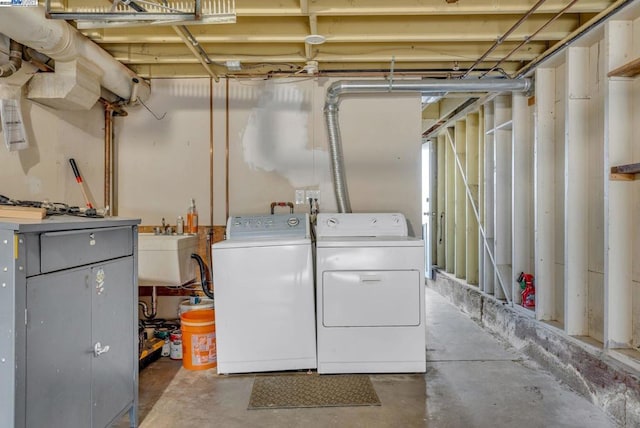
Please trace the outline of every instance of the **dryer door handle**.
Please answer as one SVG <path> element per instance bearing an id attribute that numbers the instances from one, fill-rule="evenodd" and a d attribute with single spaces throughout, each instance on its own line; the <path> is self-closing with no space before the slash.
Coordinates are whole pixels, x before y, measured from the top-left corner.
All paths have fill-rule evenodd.
<path id="1" fill-rule="evenodd" d="M 378 275 L 362 275 L 360 277 L 360 281 L 363 283 L 382 282 L 382 278 Z"/>

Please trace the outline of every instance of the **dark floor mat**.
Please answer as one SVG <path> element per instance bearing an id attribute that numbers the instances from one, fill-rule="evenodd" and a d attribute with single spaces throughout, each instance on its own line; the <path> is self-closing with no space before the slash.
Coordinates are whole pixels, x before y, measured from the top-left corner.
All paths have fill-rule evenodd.
<path id="1" fill-rule="evenodd" d="M 257 376 L 254 381 L 248 409 L 264 409 L 314 407 L 367 406 L 380 406 L 381 403 L 368 375 L 333 375 L 297 374 L 290 375 Z"/>

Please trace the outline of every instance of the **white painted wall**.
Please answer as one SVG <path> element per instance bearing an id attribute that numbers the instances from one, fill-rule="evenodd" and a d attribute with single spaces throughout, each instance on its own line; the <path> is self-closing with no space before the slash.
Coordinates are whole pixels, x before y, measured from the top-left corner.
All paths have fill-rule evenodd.
<path id="1" fill-rule="evenodd" d="M 230 215 L 266 213 L 272 201 L 294 201 L 295 189 L 320 189 L 320 211 L 335 212 L 337 208 L 330 173 L 327 132 L 323 112 L 326 89 L 332 81 L 328 79 L 231 81 L 229 85 L 229 210 Z M 406 215 L 414 233 L 420 234 L 420 160 L 421 140 L 419 95 L 382 94 L 378 96 L 347 95 L 340 104 L 340 129 L 343 143 L 346 179 L 353 212 L 380 211 L 399 211 Z M 214 129 L 225 129 L 219 114 L 214 117 Z M 215 206 L 225 203 L 221 193 L 215 192 Z M 216 152 L 224 153 L 219 138 L 216 134 Z M 220 211 L 216 210 L 215 224 L 221 224 Z M 225 181 L 217 172 L 213 182 Z M 296 210 L 306 211 L 308 206 L 297 206 Z"/>
<path id="2" fill-rule="evenodd" d="M 71 205 L 84 206 L 85 202 L 68 161 L 71 157 L 75 159 L 82 174 L 89 197 L 94 205 L 101 207 L 103 202 L 103 188 L 104 154 L 103 150 L 104 132 L 103 109 L 98 105 L 90 110 L 77 112 L 57 111 L 22 98 L 22 112 L 30 145 L 26 150 L 9 152 L 4 144 L 4 136 L 0 130 L 0 193 L 13 199 L 24 200 L 63 202 Z"/>
<path id="3" fill-rule="evenodd" d="M 210 192 L 209 175 L 209 152 L 210 142 L 209 119 L 210 115 L 209 100 L 210 87 L 208 79 L 182 79 L 178 80 L 153 80 L 152 93 L 146 105 L 159 119 L 141 105 L 128 110 L 129 116 L 114 119 L 117 169 L 117 202 L 119 215 L 142 218 L 142 224 L 158 226 L 163 218 L 174 226 L 178 215 L 185 217 L 191 198 L 195 198 L 199 213 L 199 225 L 210 225 L 209 196 Z"/>
<path id="4" fill-rule="evenodd" d="M 152 81 L 152 94 L 146 104 L 153 114 L 142 105 L 130 108 L 128 116 L 114 118 L 116 156 L 117 196 L 118 215 L 142 218 L 142 224 L 157 225 L 164 219 L 174 225 L 177 215 L 185 215 L 190 198 L 196 198 L 201 225 L 211 225 L 210 193 L 213 186 L 215 225 L 225 224 L 227 214 L 267 213 L 271 201 L 294 201 L 295 189 L 319 189 L 321 193 L 320 210 L 335 213 L 336 205 L 330 174 L 328 147 L 323 111 L 325 91 L 331 81 L 327 79 L 277 80 L 233 80 L 229 82 L 229 114 L 227 119 L 226 81 L 212 84 L 210 79 L 174 79 Z M 346 96 L 340 107 L 340 120 L 344 149 L 346 177 L 353 211 L 399 211 L 406 215 L 414 232 L 420 234 L 420 160 L 421 140 L 420 95 L 383 94 L 379 96 Z M 0 152 L 2 192 L 15 199 L 45 199 L 84 204 L 68 164 L 68 158 L 75 157 L 84 176 L 93 202 L 100 206 L 103 199 L 103 109 L 97 106 L 89 112 L 57 112 L 24 99 L 23 108 L 32 147 L 19 153 Z M 226 160 L 227 120 L 229 124 L 229 205 L 226 204 Z M 211 116 L 213 120 L 214 178 L 210 184 Z M 295 208 L 305 211 L 309 208 L 304 205 Z"/>

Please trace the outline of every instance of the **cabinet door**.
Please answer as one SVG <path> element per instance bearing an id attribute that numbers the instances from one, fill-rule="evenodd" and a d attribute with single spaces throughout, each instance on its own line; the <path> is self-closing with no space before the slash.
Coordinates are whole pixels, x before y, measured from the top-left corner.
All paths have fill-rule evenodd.
<path id="1" fill-rule="evenodd" d="M 26 401 L 27 405 L 26 426 L 35 428 L 48 427 L 52 428 L 89 427 L 91 423 L 91 308 L 90 271 L 86 268 L 65 271 L 33 277 L 27 280 L 27 314 Z"/>
<path id="2" fill-rule="evenodd" d="M 105 427 L 134 400 L 135 373 L 137 358 L 137 350 L 134 346 L 134 336 L 137 329 L 134 323 L 133 256 L 112 261 L 94 265 L 91 269 L 92 293 L 92 343 L 95 348 L 99 342 L 99 349 L 94 349 L 92 369 L 93 379 L 92 387 L 93 427 Z"/>

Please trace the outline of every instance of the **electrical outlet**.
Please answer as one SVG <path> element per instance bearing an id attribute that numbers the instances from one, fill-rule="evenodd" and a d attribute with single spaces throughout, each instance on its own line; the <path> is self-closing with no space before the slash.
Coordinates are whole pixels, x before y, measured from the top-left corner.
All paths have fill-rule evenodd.
<path id="1" fill-rule="evenodd" d="M 307 199 L 305 199 L 305 190 L 299 189 L 300 190 L 295 190 L 295 204 L 298 205 L 306 204 L 307 203 Z"/>
<path id="2" fill-rule="evenodd" d="M 320 190 L 307 190 L 305 196 L 306 202 L 308 202 L 310 198 L 313 199 L 317 199 L 318 202 L 320 202 Z"/>

